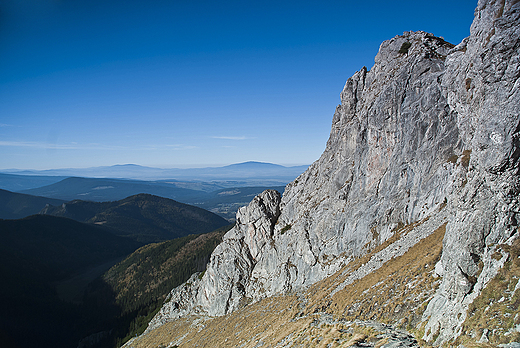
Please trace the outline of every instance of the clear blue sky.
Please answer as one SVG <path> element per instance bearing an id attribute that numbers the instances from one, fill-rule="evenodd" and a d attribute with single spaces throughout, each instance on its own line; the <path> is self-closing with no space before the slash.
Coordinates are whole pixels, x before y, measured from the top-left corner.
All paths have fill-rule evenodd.
<path id="1" fill-rule="evenodd" d="M 39 169 L 94 166 L 131 163 L 161 167 L 189 167 L 205 165 L 222 165 L 247 161 L 261 161 L 287 165 L 312 163 L 323 151 L 329 134 L 332 117 L 345 81 L 364 65 L 370 68 L 381 42 L 409 30 L 425 30 L 456 44 L 468 35 L 477 1 L 456 0 L 374 1 L 212 1 L 18 0 L 0 0 L 0 168 Z"/>

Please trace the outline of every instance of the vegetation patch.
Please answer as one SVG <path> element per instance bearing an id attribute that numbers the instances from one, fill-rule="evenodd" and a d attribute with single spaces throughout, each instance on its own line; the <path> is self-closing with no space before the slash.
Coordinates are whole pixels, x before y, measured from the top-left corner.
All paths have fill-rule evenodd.
<path id="1" fill-rule="evenodd" d="M 462 344 L 468 347 L 477 346 L 479 340 L 485 335 L 489 341 L 489 345 L 481 345 L 484 346 L 495 347 L 501 344 L 520 341 L 520 286 L 519 282 L 520 276 L 520 239 L 517 239 L 511 246 L 507 245 L 500 245 L 500 248 L 508 254 L 508 259 L 498 273 L 487 285 L 480 294 L 469 307 L 466 320 L 463 325 L 462 335 L 454 342 L 457 344 Z"/>
<path id="2" fill-rule="evenodd" d="M 175 343 L 181 348 L 188 347 L 239 347 L 250 348 L 263 346 L 268 347 L 297 347 L 312 348 L 347 347 L 359 345 L 363 346 L 368 345 L 380 348 L 388 342 L 388 337 L 382 337 L 382 331 L 373 328 L 363 322 L 333 321 L 316 314 L 300 317 L 295 320 L 291 320 L 291 316 L 296 312 L 299 298 L 293 294 L 272 299 L 266 299 L 223 317 L 211 318 L 192 317 L 179 319 L 168 323 L 132 341 L 132 347 L 139 348 L 154 348 L 161 345 L 170 346 Z M 184 337 L 179 344 L 179 337 Z"/>
<path id="3" fill-rule="evenodd" d="M 409 50 L 409 49 L 412 45 L 412 43 L 408 42 L 404 42 L 401 46 L 398 52 L 401 54 L 407 54 Z"/>
<path id="4" fill-rule="evenodd" d="M 287 225 L 280 230 L 281 234 L 283 234 L 292 228 L 292 226 L 293 225 L 289 224 Z"/>
<path id="5" fill-rule="evenodd" d="M 468 92 L 471 87 L 472 78 L 471 80 L 471 78 L 466 78 L 465 83 L 465 87 Z"/>
<path id="6" fill-rule="evenodd" d="M 308 292 L 312 294 L 306 312 L 325 312 L 346 320 L 375 320 L 385 323 L 398 323 L 401 328 L 416 332 L 416 326 L 419 322 L 428 302 L 438 286 L 438 280 L 433 275 L 434 266 L 440 258 L 442 250 L 442 241 L 445 231 L 445 223 L 433 233 L 408 250 L 404 255 L 390 260 L 373 272 L 349 285 L 330 298 L 328 294 L 335 288 L 334 284 L 338 284 L 347 277 L 340 276 L 332 277 L 313 286 Z M 366 263 L 379 247 L 374 252 L 357 260 L 362 264 Z M 406 232 L 411 226 L 409 225 L 401 228 L 396 234 L 397 236 Z M 348 273 L 357 268 L 357 261 L 347 267 L 353 267 Z"/>
<path id="7" fill-rule="evenodd" d="M 449 163 L 456 164 L 458 159 L 458 156 L 454 154 L 448 158 L 447 162 Z"/>
<path id="8" fill-rule="evenodd" d="M 461 159 L 461 163 L 466 169 L 469 165 L 471 152 L 473 151 L 469 150 L 464 150 Z"/>
<path id="9" fill-rule="evenodd" d="M 119 308 L 119 313 L 111 319 L 113 345 L 118 346 L 131 338 L 144 332 L 149 322 L 162 306 L 164 300 L 170 291 L 184 282 L 195 272 L 203 272 L 209 259 L 210 254 L 221 241 L 224 234 L 232 226 L 227 226 L 211 233 L 199 235 L 191 235 L 166 242 L 150 244 L 139 249 L 124 260 L 106 272 L 102 278 L 92 285 L 86 295 L 86 301 L 92 304 L 92 310 L 102 311 L 108 303 L 112 303 Z"/>
<path id="10" fill-rule="evenodd" d="M 464 150 L 460 157 L 460 162 L 460 163 L 463 167 L 468 168 L 470 160 L 471 150 Z M 452 154 L 447 160 L 447 164 L 448 163 L 456 164 L 459 158 L 456 154 Z"/>

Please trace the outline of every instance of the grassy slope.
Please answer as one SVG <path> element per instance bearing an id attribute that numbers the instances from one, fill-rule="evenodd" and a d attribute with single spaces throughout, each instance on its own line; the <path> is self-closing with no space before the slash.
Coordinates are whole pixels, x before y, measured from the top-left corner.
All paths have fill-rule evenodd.
<path id="1" fill-rule="evenodd" d="M 332 296 L 331 291 L 347 277 L 349 273 L 367 262 L 378 250 L 389 245 L 401 236 L 407 233 L 412 226 L 405 226 L 391 239 L 369 254 L 350 263 L 334 275 L 316 284 L 304 292 L 268 298 L 243 308 L 226 316 L 215 318 L 185 318 L 168 323 L 133 341 L 131 346 L 136 348 L 166 346 L 172 342 L 180 347 L 191 347 L 197 345 L 201 347 L 254 347 L 263 342 L 264 346 L 291 345 L 306 347 L 332 347 L 347 346 L 362 341 L 370 341 L 378 348 L 388 340 L 377 335 L 381 333 L 354 320 L 367 319 L 397 323 L 403 328 L 414 329 L 425 308 L 425 304 L 438 285 L 431 271 L 441 255 L 445 224 L 433 233 L 408 250 L 404 255 L 391 259 L 376 271 L 354 282 Z M 183 336 L 182 342 L 177 340 Z"/>
<path id="2" fill-rule="evenodd" d="M 377 330 L 370 326 L 372 320 L 395 325 L 413 334 L 417 339 L 420 346 L 429 347 L 427 343 L 420 340 L 424 333 L 424 323 L 421 318 L 427 304 L 438 287 L 439 279 L 433 270 L 441 255 L 445 224 L 408 250 L 405 254 L 387 261 L 379 269 L 352 283 L 330 297 L 333 289 L 344 281 L 348 275 L 364 264 L 380 249 L 388 246 L 414 226 L 405 226 L 391 239 L 366 256 L 354 260 L 332 276 L 320 282 L 303 292 L 268 298 L 248 306 L 228 315 L 218 318 L 198 317 L 184 318 L 170 322 L 133 341 L 132 348 L 155 347 L 172 343 L 182 347 L 233 347 L 278 346 L 319 347 L 346 347 L 358 342 L 370 343 L 373 347 L 380 347 L 389 342 L 389 336 L 381 335 L 386 330 Z M 505 265 L 470 306 L 461 337 L 447 345 L 456 347 L 462 345 L 469 348 L 491 348 L 507 342 L 518 342 L 520 335 L 514 328 L 520 327 L 520 240 L 516 240 L 512 246 L 498 245 L 494 258 L 507 258 Z M 480 341 L 484 333 L 488 342 Z"/>
<path id="3" fill-rule="evenodd" d="M 494 347 L 506 343 L 520 341 L 520 306 L 520 238 L 511 245 L 498 245 L 497 250 L 493 256 L 498 259 L 508 257 L 504 266 L 469 307 L 468 315 L 463 325 L 462 335 L 456 340 L 455 344 L 462 344 L 469 348 L 481 346 Z M 484 344 L 477 344 L 483 336 L 490 342 Z"/>

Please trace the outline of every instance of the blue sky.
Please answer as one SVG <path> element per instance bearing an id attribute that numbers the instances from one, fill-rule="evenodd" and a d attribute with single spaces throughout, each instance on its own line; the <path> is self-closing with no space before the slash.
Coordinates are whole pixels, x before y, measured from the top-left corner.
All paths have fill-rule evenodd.
<path id="1" fill-rule="evenodd" d="M 0 0 L 0 168 L 39 169 L 98 166 L 130 163 L 160 167 L 188 167 L 229 164 L 247 161 L 261 161 L 287 165 L 310 164 L 320 156 L 328 138 L 332 117 L 345 81 L 364 65 L 370 68 L 381 42 L 409 30 L 425 30 L 456 44 L 468 35 L 477 1 L 453 0 L 421 1 L 220 1 Z"/>

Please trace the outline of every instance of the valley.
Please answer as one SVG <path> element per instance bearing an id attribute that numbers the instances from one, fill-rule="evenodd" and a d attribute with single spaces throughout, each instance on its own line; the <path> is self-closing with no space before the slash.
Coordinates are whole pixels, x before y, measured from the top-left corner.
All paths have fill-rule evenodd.
<path id="1" fill-rule="evenodd" d="M 22 219 L 0 220 L 0 269 L 3 285 L 0 291 L 1 304 L 0 315 L 2 327 L 0 342 L 1 347 L 66 347 L 76 345 L 84 338 L 100 332 L 106 332 L 94 340 L 97 347 L 115 347 L 118 342 L 124 342 L 126 336 L 142 333 L 148 321 L 171 288 L 179 285 L 195 272 L 204 270 L 210 254 L 227 230 L 231 228 L 228 221 L 210 212 L 163 198 L 149 195 L 137 195 L 126 200 L 104 203 L 77 201 L 60 205 L 55 216 L 44 214 L 32 215 Z M 96 224 L 96 217 L 102 216 L 104 224 Z M 72 209 L 62 210 L 68 204 L 73 204 Z M 152 209 L 153 215 L 146 214 L 147 209 Z M 46 205 L 47 212 L 54 207 Z M 36 203 L 44 198 L 35 197 Z"/>
<path id="2" fill-rule="evenodd" d="M 266 188 L 253 186 L 236 187 L 232 184 L 249 184 L 258 182 L 229 180 L 220 182 L 180 181 L 169 179 L 151 182 L 125 179 L 33 176 L 25 174 L 0 174 L 0 188 L 27 188 L 21 193 L 0 189 L 0 236 L 2 240 L 0 273 L 3 279 L 0 342 L 1 347 L 66 347 L 78 345 L 82 347 L 117 347 L 131 337 L 142 333 L 170 290 L 186 281 L 194 272 L 204 271 L 212 250 L 220 243 L 225 232 L 231 228 L 237 210 Z M 178 202 L 167 197 L 180 197 L 193 205 Z M 277 179 L 262 180 L 261 183 L 273 182 L 280 183 Z M 48 324 L 35 327 L 39 321 L 44 321 Z M 32 195 L 42 193 L 51 197 Z M 275 186 L 282 191 L 284 186 Z"/>

